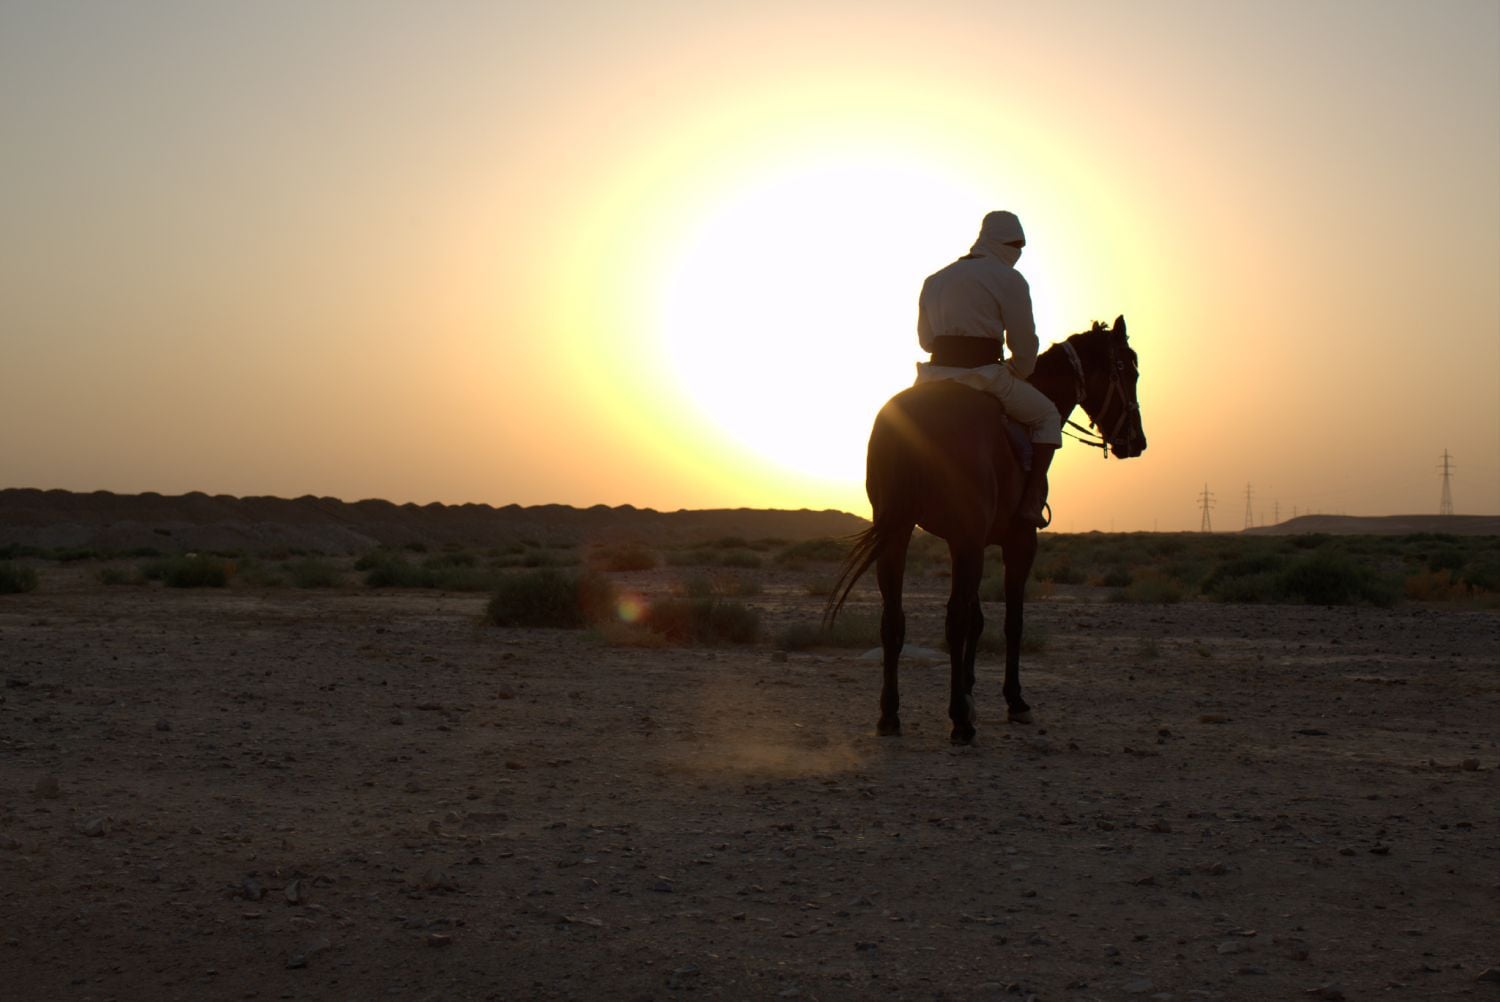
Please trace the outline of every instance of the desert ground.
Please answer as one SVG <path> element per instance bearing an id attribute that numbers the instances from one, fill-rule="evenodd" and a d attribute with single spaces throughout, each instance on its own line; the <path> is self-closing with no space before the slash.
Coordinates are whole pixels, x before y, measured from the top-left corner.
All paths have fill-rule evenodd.
<path id="1" fill-rule="evenodd" d="M 911 644 L 903 675 L 903 738 L 874 736 L 879 665 L 859 649 L 778 650 L 779 627 L 816 620 L 822 603 L 795 569 L 769 571 L 757 596 L 767 640 L 723 648 L 626 646 L 585 630 L 504 629 L 484 622 L 485 595 L 424 590 L 105 587 L 87 561 L 43 566 L 39 589 L 0 597 L 0 977 L 13 999 L 1215 999 L 1500 998 L 1500 619 L 1494 611 L 1403 604 L 1393 608 L 1106 603 L 1087 589 L 1053 591 L 1027 607 L 1035 643 L 1022 669 L 1036 724 L 1004 723 L 997 656 L 981 656 L 979 746 L 955 750 L 948 741 L 946 665 L 935 658 L 946 580 L 935 574 L 910 581 Z M 646 602 L 673 588 L 673 569 L 615 575 Z M 875 595 L 862 585 L 850 610 L 869 613 Z"/>

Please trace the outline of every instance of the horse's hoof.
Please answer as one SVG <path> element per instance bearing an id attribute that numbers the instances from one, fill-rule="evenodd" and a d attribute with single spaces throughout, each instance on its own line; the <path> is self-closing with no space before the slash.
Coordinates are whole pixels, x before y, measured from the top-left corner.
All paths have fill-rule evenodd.
<path id="1" fill-rule="evenodd" d="M 977 732 L 971 729 L 963 731 L 955 729 L 950 736 L 950 743 L 956 746 L 972 746 L 975 742 Z"/>
<path id="2" fill-rule="evenodd" d="M 901 726 L 899 721 L 892 721 L 880 720 L 877 725 L 877 734 L 881 737 L 897 737 L 901 736 Z"/>
<path id="3" fill-rule="evenodd" d="M 1010 710 L 1007 714 L 1007 718 L 1009 722 L 1019 724 L 1029 724 L 1033 723 L 1033 716 L 1029 708 L 1021 710 Z"/>

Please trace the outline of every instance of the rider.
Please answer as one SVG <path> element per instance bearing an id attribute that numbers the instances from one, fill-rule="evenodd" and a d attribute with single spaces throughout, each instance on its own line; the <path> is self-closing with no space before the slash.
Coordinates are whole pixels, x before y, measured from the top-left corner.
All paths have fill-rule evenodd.
<path id="1" fill-rule="evenodd" d="M 1047 491 L 1047 471 L 1057 448 L 1061 446 L 1061 416 L 1049 398 L 1025 381 L 1035 367 L 1038 345 L 1028 283 L 1014 267 L 1026 242 L 1019 218 L 1009 211 L 992 211 L 984 217 L 979 235 L 968 254 L 926 278 L 919 297 L 918 335 L 921 347 L 931 353 L 931 362 L 918 363 L 918 383 L 948 378 L 990 393 L 1001 401 L 1007 414 L 1027 427 L 1034 451 L 1032 467 L 1025 485 L 1019 513 L 1023 521 L 1040 529 L 1049 523 L 1043 512 Z M 1008 363 L 1002 364 L 1002 341 L 1011 349 Z"/>

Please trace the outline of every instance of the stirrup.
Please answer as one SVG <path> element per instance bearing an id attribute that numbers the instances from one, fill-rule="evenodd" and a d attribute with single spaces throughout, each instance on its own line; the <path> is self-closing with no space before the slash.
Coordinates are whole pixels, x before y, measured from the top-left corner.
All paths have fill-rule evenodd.
<path id="1" fill-rule="evenodd" d="M 1049 502 L 1044 501 L 1042 505 L 1042 520 L 1039 525 L 1033 522 L 1028 518 L 1023 518 L 1024 524 L 1035 529 L 1044 529 L 1050 526 L 1052 519 L 1052 510 Z M 1018 518 L 1023 516 L 1018 513 Z"/>

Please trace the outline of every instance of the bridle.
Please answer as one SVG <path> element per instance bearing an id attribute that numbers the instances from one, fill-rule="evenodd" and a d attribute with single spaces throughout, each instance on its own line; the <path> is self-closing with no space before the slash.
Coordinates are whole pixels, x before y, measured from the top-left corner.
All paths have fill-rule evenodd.
<path id="1" fill-rule="evenodd" d="M 1064 431 L 1070 437 L 1091 447 L 1101 448 L 1103 458 L 1107 459 L 1112 445 L 1118 452 L 1120 444 L 1133 445 L 1134 433 L 1129 418 L 1139 410 L 1138 402 L 1131 401 L 1124 388 L 1125 359 L 1121 357 L 1115 339 L 1109 339 L 1107 351 L 1108 386 L 1103 400 L 1097 410 L 1087 405 L 1088 388 L 1083 365 L 1070 338 L 1063 341 L 1061 345 L 1075 375 L 1075 402 L 1090 415 L 1089 429 L 1084 428 L 1070 419 L 1064 423 L 1081 434 Z M 1106 426 L 1109 410 L 1117 402 L 1120 410 L 1114 421 Z M 1128 436 L 1128 441 L 1121 442 L 1122 431 Z"/>

